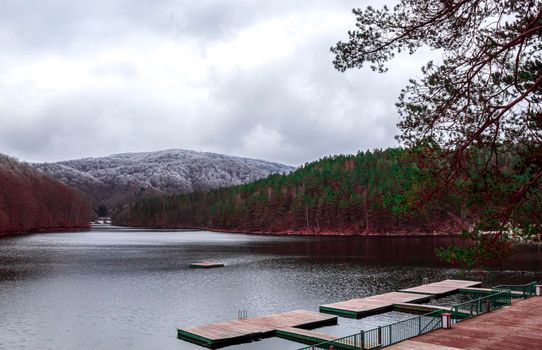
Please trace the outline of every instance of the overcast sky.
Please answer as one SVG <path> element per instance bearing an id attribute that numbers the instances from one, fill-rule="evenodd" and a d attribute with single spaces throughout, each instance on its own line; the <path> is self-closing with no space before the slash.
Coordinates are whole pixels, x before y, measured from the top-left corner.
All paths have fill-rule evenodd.
<path id="1" fill-rule="evenodd" d="M 197 0 L 186 1 L 100 0 L 86 1 L 64 0 L 0 0 L 0 152 L 28 161 L 52 161 L 106 155 L 116 153 L 181 148 L 259 158 L 296 165 L 328 155 L 395 145 L 397 114 L 394 104 L 408 78 L 418 76 L 424 60 L 423 54 L 400 56 L 391 65 L 390 72 L 383 75 L 366 70 L 353 70 L 343 74 L 334 70 L 329 49 L 338 40 L 346 40 L 348 29 L 353 29 L 355 21 L 350 9 L 370 4 L 380 6 L 383 1 L 277 0 Z"/>

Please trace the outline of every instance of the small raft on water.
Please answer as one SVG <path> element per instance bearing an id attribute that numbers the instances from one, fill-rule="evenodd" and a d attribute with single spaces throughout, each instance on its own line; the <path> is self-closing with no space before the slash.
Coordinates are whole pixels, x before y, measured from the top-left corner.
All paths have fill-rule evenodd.
<path id="1" fill-rule="evenodd" d="M 206 261 L 204 262 L 195 262 L 190 264 L 189 267 L 194 268 L 213 268 L 224 267 L 224 263 L 212 262 Z"/>

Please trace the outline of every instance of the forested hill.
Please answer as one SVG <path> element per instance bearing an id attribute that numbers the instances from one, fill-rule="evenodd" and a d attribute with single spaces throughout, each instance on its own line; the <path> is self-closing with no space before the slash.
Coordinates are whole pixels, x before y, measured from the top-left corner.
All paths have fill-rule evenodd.
<path id="1" fill-rule="evenodd" d="M 35 170 L 29 166 L 4 155 L 0 154 L 0 235 L 11 233 L 24 233 L 41 231 L 78 229 L 88 227 L 93 214 L 89 202 L 78 193 L 59 182 Z"/>
<path id="2" fill-rule="evenodd" d="M 262 180 L 243 185 L 196 193 L 141 199 L 126 206 L 113 218 L 116 224 L 138 226 L 193 228 L 203 228 L 249 232 L 292 232 L 317 234 L 332 233 L 360 234 L 367 233 L 457 232 L 470 224 L 476 212 L 464 210 L 465 199 L 457 195 L 451 187 L 447 193 L 424 197 L 424 190 L 430 183 L 418 165 L 420 161 L 404 149 L 392 149 L 361 152 L 355 155 L 342 155 L 325 158 L 306 165 L 287 175 L 272 175 Z"/>

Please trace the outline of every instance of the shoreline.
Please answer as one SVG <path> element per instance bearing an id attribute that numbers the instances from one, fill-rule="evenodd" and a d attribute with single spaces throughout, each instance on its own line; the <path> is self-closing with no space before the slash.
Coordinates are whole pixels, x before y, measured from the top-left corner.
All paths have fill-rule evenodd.
<path id="1" fill-rule="evenodd" d="M 315 232 L 309 231 L 311 232 L 303 231 L 291 230 L 279 232 L 265 231 L 249 231 L 237 230 L 219 229 L 205 228 L 205 230 L 212 232 L 246 234 L 272 236 L 296 236 L 319 237 L 401 237 L 405 238 L 412 237 L 460 237 L 462 233 L 432 232 L 434 233 L 414 232 L 387 232 L 383 233 L 375 232 L 370 233 L 354 232 L 327 231 Z"/>
<path id="2" fill-rule="evenodd" d="M 125 227 L 156 229 L 181 230 L 193 230 L 214 232 L 221 233 L 244 234 L 272 236 L 296 236 L 319 237 L 406 237 L 461 237 L 461 232 L 409 232 L 405 231 L 397 232 L 359 232 L 337 231 L 323 231 L 317 232 L 310 230 L 298 230 L 274 231 L 262 231 L 236 230 L 220 228 L 198 227 L 176 226 L 136 226 L 124 225 L 115 223 L 114 226 Z"/>
<path id="3" fill-rule="evenodd" d="M 260 231 L 238 230 L 219 228 L 179 226 L 132 226 L 115 223 L 113 226 L 128 228 L 132 228 L 158 230 L 178 230 L 201 231 L 206 231 L 220 233 L 242 234 L 264 236 L 282 236 L 305 237 L 356 237 L 360 238 L 379 237 L 402 238 L 422 238 L 426 237 L 443 238 L 462 238 L 462 232 L 445 232 L 441 231 L 427 232 L 410 232 L 406 231 L 386 232 L 367 232 L 337 231 L 323 231 L 317 232 L 310 230 L 289 230 L 277 232 L 278 231 Z M 517 245 L 542 245 L 542 241 L 524 241 L 510 240 Z"/>
<path id="4" fill-rule="evenodd" d="M 48 228 L 41 228 L 22 231 L 0 232 L 0 239 L 15 236 L 19 236 L 36 234 L 59 233 L 79 232 L 88 231 L 91 229 L 90 224 L 89 226 L 73 227 L 68 228 L 64 227 Z"/>

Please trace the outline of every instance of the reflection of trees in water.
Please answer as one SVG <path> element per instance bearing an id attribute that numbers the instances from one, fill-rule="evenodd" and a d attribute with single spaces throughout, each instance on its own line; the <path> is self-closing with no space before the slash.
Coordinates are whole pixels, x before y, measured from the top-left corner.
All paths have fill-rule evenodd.
<path id="1" fill-rule="evenodd" d="M 434 253 L 435 248 L 455 243 L 459 245 L 462 241 L 456 238 L 448 238 L 424 237 L 414 238 L 392 237 L 336 237 L 316 238 L 287 238 L 288 243 L 275 241 L 257 248 L 258 251 L 280 255 L 301 256 L 317 260 L 340 260 L 366 263 L 373 265 L 411 265 L 440 267 L 451 266 L 437 259 Z"/>

